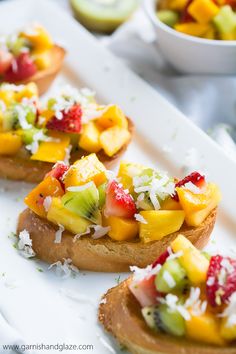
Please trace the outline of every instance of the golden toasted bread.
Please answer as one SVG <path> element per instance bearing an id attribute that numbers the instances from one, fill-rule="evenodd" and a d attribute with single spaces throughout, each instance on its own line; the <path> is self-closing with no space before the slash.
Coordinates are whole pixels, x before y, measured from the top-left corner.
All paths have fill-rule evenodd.
<path id="1" fill-rule="evenodd" d="M 0 178 L 3 178 L 12 180 L 23 181 L 33 183 L 38 183 L 42 181 L 46 173 L 48 173 L 52 168 L 54 164 L 52 163 L 30 160 L 30 153 L 23 147 L 16 155 L 12 156 L 0 156 Z M 105 154 L 103 150 L 97 153 L 98 159 L 104 164 L 107 169 L 113 168 L 118 162 L 126 150 L 132 138 L 134 130 L 134 125 L 131 120 L 127 118 L 128 120 L 128 128 L 130 133 L 130 140 L 114 155 L 110 157 Z M 72 154 L 70 162 L 71 164 L 83 156 L 90 154 L 84 150 L 80 149 L 77 152 Z"/>
<path id="2" fill-rule="evenodd" d="M 185 339 L 180 339 L 176 337 L 161 333 L 156 333 L 147 326 L 142 316 L 140 306 L 137 300 L 129 290 L 128 286 L 131 279 L 131 277 L 117 286 L 109 290 L 104 296 L 99 308 L 98 316 L 100 323 L 104 326 L 105 330 L 109 332 L 117 339 L 119 343 L 123 345 L 128 349 L 130 353 L 137 354 L 236 354 L 236 346 L 218 347 L 212 345 L 203 344 Z"/>
<path id="3" fill-rule="evenodd" d="M 206 219 L 203 224 L 196 228 L 190 227 L 184 224 L 178 232 L 169 235 L 158 241 L 144 243 L 138 240 L 132 241 L 113 241 L 110 237 L 106 236 L 96 240 L 93 239 L 89 236 L 84 236 L 74 242 L 74 235 L 67 231 L 64 231 L 61 243 L 54 243 L 55 237 L 55 233 L 59 228 L 45 219 L 42 219 L 29 209 L 27 209 L 20 214 L 18 224 L 18 233 L 24 230 L 28 231 L 32 240 L 34 250 L 38 258 L 49 263 L 53 263 L 64 258 L 68 258 L 72 259 L 73 264 L 79 268 L 93 271 L 114 272 L 122 272 L 129 271 L 129 266 L 134 265 L 141 267 L 145 267 L 156 259 L 168 246 L 176 237 L 180 233 L 189 239 L 198 248 L 203 248 L 207 243 L 215 223 L 216 215 L 216 210 L 215 208 Z"/>
<path id="4" fill-rule="evenodd" d="M 30 82 L 34 82 L 37 86 L 38 87 L 39 95 L 41 95 L 46 92 L 54 80 L 58 73 L 61 69 L 66 52 L 63 48 L 57 45 L 54 45 L 51 50 L 51 61 L 52 63 L 50 67 L 44 70 L 40 70 L 36 72 L 36 74 L 32 76 L 25 80 L 15 82 L 15 84 L 26 84 Z"/>

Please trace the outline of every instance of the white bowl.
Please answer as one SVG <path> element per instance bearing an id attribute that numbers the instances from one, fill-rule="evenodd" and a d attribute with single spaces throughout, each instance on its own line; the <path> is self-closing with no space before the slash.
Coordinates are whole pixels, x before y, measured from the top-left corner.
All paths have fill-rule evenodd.
<path id="1" fill-rule="evenodd" d="M 157 37 L 157 42 L 167 61 L 175 68 L 179 71 L 184 73 L 201 74 L 236 74 L 236 41 L 210 40 L 186 35 L 176 31 L 163 23 L 158 19 L 155 12 L 157 1 L 155 0 L 144 0 L 144 6 L 147 14 L 154 26 Z"/>

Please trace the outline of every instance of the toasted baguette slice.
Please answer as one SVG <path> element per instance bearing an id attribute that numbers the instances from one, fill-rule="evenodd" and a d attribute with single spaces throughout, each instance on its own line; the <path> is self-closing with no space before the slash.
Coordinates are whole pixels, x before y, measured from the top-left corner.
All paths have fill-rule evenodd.
<path id="1" fill-rule="evenodd" d="M 63 48 L 57 45 L 54 45 L 51 50 L 51 61 L 52 63 L 50 67 L 44 70 L 37 71 L 35 75 L 34 75 L 25 80 L 15 82 L 15 84 L 26 84 L 30 82 L 34 82 L 37 86 L 38 87 L 39 95 L 41 95 L 46 92 L 56 77 L 58 73 L 61 69 L 66 52 Z"/>
<path id="2" fill-rule="evenodd" d="M 18 228 L 17 233 L 25 229 L 29 232 L 32 240 L 34 250 L 38 258 L 49 263 L 53 263 L 64 258 L 68 258 L 72 259 L 73 264 L 79 268 L 93 271 L 114 272 L 122 272 L 129 271 L 129 266 L 134 265 L 141 267 L 145 267 L 156 259 L 180 233 L 189 239 L 196 247 L 201 248 L 205 246 L 213 229 L 216 217 L 216 210 L 213 210 L 201 226 L 194 228 L 189 227 L 185 225 L 178 232 L 168 235 L 161 240 L 148 243 L 144 243 L 140 241 L 121 241 L 123 242 L 114 241 L 108 236 L 95 240 L 89 236 L 85 236 L 73 242 L 74 235 L 69 232 L 65 231 L 60 244 L 54 244 L 56 230 L 58 230 L 57 226 L 38 216 L 28 208 L 19 215 Z"/>
<path id="3" fill-rule="evenodd" d="M 185 339 L 180 339 L 176 337 L 160 333 L 156 333 L 147 326 L 142 316 L 140 305 L 133 295 L 129 290 L 128 286 L 131 279 L 131 277 L 117 286 L 111 289 L 104 295 L 102 303 L 100 304 L 98 316 L 100 322 L 108 332 L 109 332 L 117 339 L 119 343 L 123 345 L 133 354 L 236 354 L 236 346 L 218 347 L 216 346 L 203 344 Z"/>
<path id="4" fill-rule="evenodd" d="M 33 183 L 38 183 L 42 181 L 46 173 L 48 173 L 52 168 L 54 164 L 45 162 L 30 160 L 30 155 L 24 147 L 19 152 L 19 153 L 13 156 L 0 156 L 0 178 L 3 178 L 12 180 L 23 181 Z M 128 120 L 128 127 L 130 134 L 130 140 L 114 155 L 110 157 L 105 154 L 103 150 L 97 153 L 98 159 L 104 164 L 107 169 L 113 168 L 118 162 L 126 150 L 132 138 L 134 130 L 134 125 L 131 120 L 127 118 Z M 80 149 L 77 153 L 72 154 L 70 162 L 71 164 L 83 156 L 90 154 L 84 150 Z"/>

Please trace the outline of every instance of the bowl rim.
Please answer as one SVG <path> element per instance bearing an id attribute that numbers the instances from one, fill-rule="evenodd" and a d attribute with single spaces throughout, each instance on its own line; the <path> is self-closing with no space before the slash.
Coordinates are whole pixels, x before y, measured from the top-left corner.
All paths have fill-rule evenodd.
<path id="1" fill-rule="evenodd" d="M 175 37 L 191 42 L 203 45 L 208 45 L 222 47 L 235 47 L 236 45 L 236 40 L 224 40 L 210 39 L 206 39 L 198 37 L 196 37 L 186 34 L 179 32 L 173 29 L 159 20 L 155 13 L 154 8 L 155 3 L 156 3 L 160 0 L 144 0 L 143 3 L 144 9 L 151 21 L 156 27 L 159 27 L 164 31 Z"/>

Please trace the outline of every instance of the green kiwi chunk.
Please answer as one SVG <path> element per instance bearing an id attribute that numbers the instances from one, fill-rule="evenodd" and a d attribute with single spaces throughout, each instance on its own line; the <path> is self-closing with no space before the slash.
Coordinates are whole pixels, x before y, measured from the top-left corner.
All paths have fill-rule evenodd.
<path id="1" fill-rule="evenodd" d="M 81 23 L 90 30 L 100 32 L 110 33 L 116 29 L 120 25 L 130 17 L 136 8 L 140 0 L 70 0 L 70 3 L 75 16 Z"/>
<path id="2" fill-rule="evenodd" d="M 187 275 L 185 270 L 180 264 L 178 260 L 179 259 L 170 259 L 165 262 L 161 269 L 156 276 L 155 281 L 155 285 L 158 291 L 162 293 L 168 293 L 172 290 L 177 289 L 183 289 L 187 284 Z"/>
<path id="3" fill-rule="evenodd" d="M 91 182 L 86 185 L 84 189 L 80 188 L 84 186 L 80 186 L 78 191 L 70 191 L 66 192 L 62 198 L 62 202 L 65 208 L 76 214 L 89 220 L 96 224 L 101 224 L 101 213 L 99 209 L 99 193 L 94 182 Z"/>

